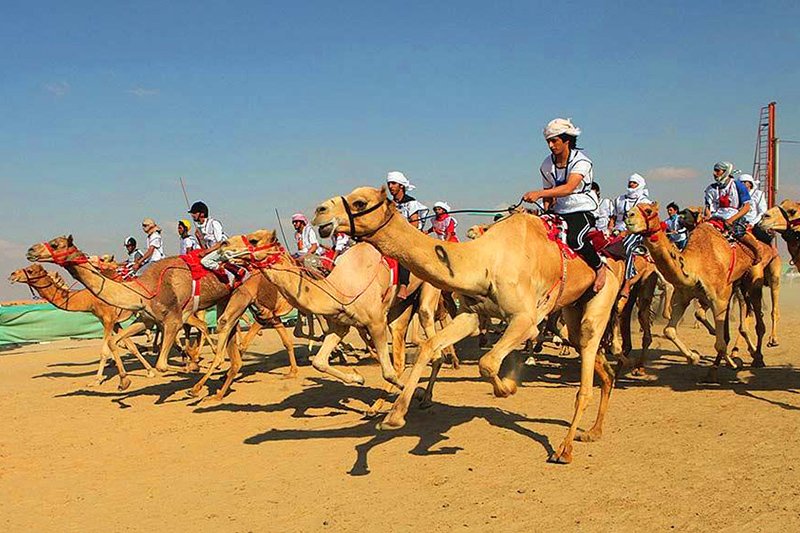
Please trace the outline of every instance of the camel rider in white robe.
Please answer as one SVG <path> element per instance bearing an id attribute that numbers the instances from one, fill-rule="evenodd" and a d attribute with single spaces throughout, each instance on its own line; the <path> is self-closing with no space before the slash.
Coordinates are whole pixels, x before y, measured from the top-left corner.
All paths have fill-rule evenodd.
<path id="1" fill-rule="evenodd" d="M 601 197 L 601 191 L 599 183 L 597 181 L 593 181 L 591 185 L 591 191 L 595 198 L 599 206 L 592 212 L 596 219 L 595 228 L 603 233 L 607 237 L 610 232 L 610 220 L 613 213 L 613 204 L 610 199 Z"/>
<path id="2" fill-rule="evenodd" d="M 746 186 L 750 194 L 750 209 L 744 217 L 748 225 L 752 227 L 753 235 L 759 240 L 767 244 L 772 244 L 773 236 L 760 228 L 758 224 L 768 208 L 766 197 L 764 193 L 759 187 L 759 182 L 755 181 L 750 174 L 741 174 L 738 179 Z"/>
<path id="3" fill-rule="evenodd" d="M 642 244 L 643 238 L 640 234 L 628 234 L 625 224 L 625 217 L 627 212 L 639 205 L 651 204 L 645 178 L 636 172 L 628 177 L 628 185 L 626 193 L 617 197 L 614 202 L 614 209 L 612 217 L 614 225 L 614 234 L 624 236 L 623 243 L 626 258 L 625 279 L 620 294 L 620 299 L 627 299 L 630 293 L 630 280 L 637 275 L 633 256 L 646 254 L 646 250 Z"/>
<path id="4" fill-rule="evenodd" d="M 593 164 L 586 154 L 576 146 L 577 138 L 581 132 L 569 119 L 558 118 L 549 122 L 543 130 L 543 134 L 551 153 L 545 159 L 540 167 L 543 188 L 526 192 L 522 197 L 525 202 L 534 203 L 543 198 L 546 209 L 560 216 L 567 224 L 567 245 L 578 253 L 596 273 L 593 290 L 598 293 L 605 284 L 607 267 L 586 236 L 595 223 L 594 211 L 599 205 L 590 189 L 593 178 L 592 168 Z"/>
<path id="5" fill-rule="evenodd" d="M 721 220 L 730 231 L 734 238 L 750 251 L 754 258 L 753 262 L 756 266 L 761 262 L 762 258 L 758 242 L 754 236 L 747 232 L 746 216 L 751 209 L 749 190 L 742 182 L 734 178 L 734 166 L 731 162 L 721 161 L 714 165 L 713 172 L 714 182 L 705 189 L 705 217 Z"/>
<path id="6" fill-rule="evenodd" d="M 393 198 L 395 206 L 400 214 L 413 226 L 419 230 L 423 229 L 425 217 L 429 209 L 413 197 L 409 196 L 407 193 L 416 188 L 403 173 L 399 171 L 392 171 L 387 174 L 387 183 L 389 191 Z M 410 278 L 410 271 L 401 265 L 398 265 L 398 292 L 397 297 L 404 300 L 408 295 L 408 286 Z"/>

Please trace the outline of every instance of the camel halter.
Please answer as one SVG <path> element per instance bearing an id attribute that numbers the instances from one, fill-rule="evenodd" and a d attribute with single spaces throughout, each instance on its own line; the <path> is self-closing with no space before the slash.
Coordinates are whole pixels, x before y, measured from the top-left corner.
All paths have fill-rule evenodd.
<path id="1" fill-rule="evenodd" d="M 32 277 L 25 267 L 22 271 L 26 279 L 24 283 L 28 286 L 30 292 L 33 299 L 40 299 L 40 296 L 34 292 L 34 289 L 40 290 L 45 288 L 49 286 L 49 284 L 45 285 L 35 285 L 34 283 L 38 281 L 49 277 L 47 272 L 37 277 Z"/>
<path id="2" fill-rule="evenodd" d="M 389 216 L 374 230 L 360 235 L 356 234 L 355 225 L 355 219 L 374 212 L 382 206 L 389 203 L 388 199 L 362 211 L 354 213 L 344 196 L 341 196 L 340 198 L 348 218 L 348 223 L 351 230 L 351 236 L 355 239 L 361 239 L 366 237 L 370 237 L 385 227 L 394 216 L 394 211 L 390 210 Z"/>
<path id="3" fill-rule="evenodd" d="M 280 243 L 260 246 L 255 246 L 250 243 L 245 235 L 242 235 L 241 238 L 245 246 L 249 256 L 248 265 L 254 268 L 268 268 L 279 261 L 281 256 L 285 251 L 283 247 L 279 244 Z M 263 260 L 257 260 L 254 253 L 267 250 L 267 257 Z M 272 251 L 269 250 L 275 246 L 276 250 Z"/>
<path id="4" fill-rule="evenodd" d="M 636 206 L 645 220 L 646 225 L 648 229 L 644 232 L 642 232 L 643 235 L 648 237 L 651 242 L 655 242 L 657 239 L 656 235 L 660 232 L 665 231 L 666 227 L 666 223 L 662 221 L 657 228 L 650 230 L 650 221 L 658 218 L 658 211 L 654 212 L 649 216 L 645 213 L 644 206 L 649 204 L 640 204 Z"/>
<path id="5" fill-rule="evenodd" d="M 780 205 L 776 206 L 786 222 L 787 228 L 784 232 L 789 235 L 789 238 L 796 239 L 800 239 L 800 232 L 794 228 L 800 226 L 800 219 L 793 220 L 789 218 L 788 212 L 783 208 Z"/>
<path id="6" fill-rule="evenodd" d="M 64 267 L 88 263 L 88 259 L 85 254 L 79 250 L 73 245 L 68 247 L 63 250 L 56 250 L 51 246 L 49 242 L 46 241 L 40 244 L 47 249 L 50 254 L 54 264 Z M 74 255 L 78 256 L 73 259 L 69 258 Z"/>

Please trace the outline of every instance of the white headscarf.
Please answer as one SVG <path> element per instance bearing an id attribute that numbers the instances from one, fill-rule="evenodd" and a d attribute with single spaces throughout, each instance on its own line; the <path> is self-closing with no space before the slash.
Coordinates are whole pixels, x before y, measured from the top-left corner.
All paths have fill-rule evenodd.
<path id="1" fill-rule="evenodd" d="M 546 140 L 562 134 L 567 134 L 571 136 L 576 137 L 581 134 L 581 130 L 572 124 L 571 119 L 557 118 L 550 121 L 543 130 L 543 135 Z"/>
<path id="2" fill-rule="evenodd" d="M 742 174 L 737 178 L 742 182 L 748 182 L 752 184 L 755 189 L 757 187 L 757 183 L 754 179 L 752 175 L 748 174 Z"/>
<path id="3" fill-rule="evenodd" d="M 398 171 L 390 171 L 387 175 L 387 183 L 394 182 L 404 186 L 406 192 L 413 190 L 415 187 L 402 172 Z"/>
<path id="4" fill-rule="evenodd" d="M 637 173 L 635 173 L 628 177 L 628 182 L 633 182 L 637 184 L 637 188 L 632 188 L 628 187 L 627 191 L 625 196 L 630 199 L 634 199 L 637 200 L 643 197 L 649 196 L 649 192 L 646 188 L 646 182 L 643 176 Z"/>
<path id="5" fill-rule="evenodd" d="M 447 212 L 449 213 L 451 211 L 451 207 L 445 202 L 441 201 L 437 201 L 434 205 L 434 209 L 438 207 L 443 209 Z"/>
<path id="6" fill-rule="evenodd" d="M 714 166 L 714 170 L 723 170 L 723 174 L 718 177 L 714 176 L 715 181 L 720 184 L 726 184 L 729 178 L 734 170 L 734 166 L 732 163 L 725 161 L 718 161 Z"/>

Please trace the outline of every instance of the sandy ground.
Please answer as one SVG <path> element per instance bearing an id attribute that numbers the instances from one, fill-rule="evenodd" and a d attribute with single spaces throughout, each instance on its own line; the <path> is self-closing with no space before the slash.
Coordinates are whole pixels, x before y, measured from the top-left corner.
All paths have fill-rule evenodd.
<path id="1" fill-rule="evenodd" d="M 256 531 L 445 531 L 469 529 L 515 531 L 571 530 L 794 531 L 800 530 L 800 382 L 795 349 L 800 342 L 799 290 L 785 289 L 780 347 L 766 350 L 767 369 L 721 372 L 721 385 L 698 385 L 705 368 L 687 366 L 663 337 L 656 338 L 655 381 L 620 380 L 612 401 L 603 441 L 576 445 L 573 465 L 549 465 L 545 459 L 564 436 L 574 400 L 579 370 L 577 358 L 558 358 L 551 347 L 540 357 L 538 366 L 525 368 L 519 393 L 508 399 L 493 398 L 489 384 L 480 381 L 475 363 L 481 352 L 473 339 L 458 346 L 465 363 L 459 371 L 444 369 L 432 410 L 411 410 L 406 428 L 397 433 L 379 433 L 360 411 L 379 395 L 380 377 L 378 366 L 361 364 L 358 369 L 368 378 L 366 387 L 347 386 L 320 375 L 306 364 L 306 348 L 297 349 L 302 365 L 300 379 L 282 380 L 287 358 L 274 331 L 266 331 L 246 357 L 244 374 L 221 404 L 187 398 L 186 391 L 198 376 L 173 374 L 149 380 L 136 368 L 131 390 L 117 393 L 115 377 L 93 390 L 85 387 L 95 369 L 98 341 L 68 341 L 0 352 L 0 530 L 119 531 L 131 530 Z M 685 325 L 680 330 L 709 362 L 713 340 L 701 331 Z M 592 424 L 599 392 L 598 388 L 582 427 Z"/>

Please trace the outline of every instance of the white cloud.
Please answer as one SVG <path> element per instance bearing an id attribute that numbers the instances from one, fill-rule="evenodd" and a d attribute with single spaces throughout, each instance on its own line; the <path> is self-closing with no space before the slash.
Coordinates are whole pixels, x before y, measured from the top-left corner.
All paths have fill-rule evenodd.
<path id="1" fill-rule="evenodd" d="M 61 97 L 65 95 L 69 92 L 71 88 L 70 84 L 64 81 L 59 81 L 50 83 L 44 85 L 44 89 L 48 92 L 58 97 Z"/>
<path id="2" fill-rule="evenodd" d="M 664 166 L 653 168 L 645 172 L 645 177 L 647 180 L 658 181 L 685 180 L 693 179 L 698 177 L 702 174 L 698 170 L 690 167 Z"/>
<path id="3" fill-rule="evenodd" d="M 157 89 L 146 88 L 140 87 L 135 87 L 137 88 L 130 89 L 126 92 L 140 98 L 157 95 L 160 91 Z"/>

